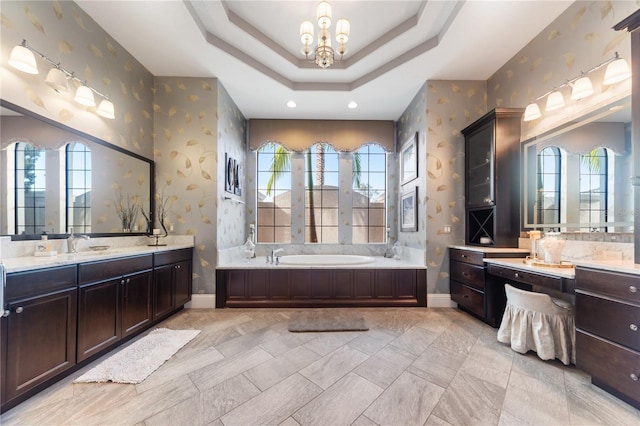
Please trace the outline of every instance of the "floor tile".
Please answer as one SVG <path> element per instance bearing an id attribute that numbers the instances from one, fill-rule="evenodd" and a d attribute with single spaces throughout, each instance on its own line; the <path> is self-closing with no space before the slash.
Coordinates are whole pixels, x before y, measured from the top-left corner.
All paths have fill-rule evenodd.
<path id="1" fill-rule="evenodd" d="M 262 391 L 265 390 L 318 360 L 321 356 L 304 347 L 300 346 L 289 351 L 279 356 L 262 363 L 246 371 L 244 375 Z"/>
<path id="2" fill-rule="evenodd" d="M 417 356 L 418 356 L 439 336 L 435 332 L 418 327 L 412 327 L 390 343 L 391 345 Z"/>
<path id="3" fill-rule="evenodd" d="M 461 353 L 431 346 L 420 355 L 406 370 L 415 375 L 431 382 L 445 388 L 448 387 L 462 364 L 466 360 L 466 355 Z"/>
<path id="4" fill-rule="evenodd" d="M 364 378 L 384 388 L 392 384 L 404 371 L 410 365 L 413 360 L 413 355 L 395 347 L 389 345 L 365 361 L 356 368 L 354 372 Z"/>
<path id="5" fill-rule="evenodd" d="M 366 360 L 369 356 L 347 346 L 344 346 L 316 361 L 299 372 L 301 374 L 322 388 L 326 389 Z"/>
<path id="6" fill-rule="evenodd" d="M 222 416 L 252 398 L 260 394 L 260 390 L 243 375 L 238 375 L 223 382 L 204 392 L 201 392 L 203 404 L 203 417 L 205 424 L 210 422 Z"/>

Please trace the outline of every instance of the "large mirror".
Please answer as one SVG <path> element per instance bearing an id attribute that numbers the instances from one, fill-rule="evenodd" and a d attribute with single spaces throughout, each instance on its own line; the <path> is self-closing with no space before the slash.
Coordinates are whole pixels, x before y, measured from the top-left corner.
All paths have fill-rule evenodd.
<path id="1" fill-rule="evenodd" d="M 120 235 L 124 233 L 146 233 L 148 229 L 147 218 L 152 220 L 153 207 L 154 167 L 153 161 L 48 119 L 0 99 L 1 112 L 0 141 L 0 235 L 11 235 L 13 239 L 34 239 L 45 233 L 54 238 L 64 236 L 73 228 L 74 233 L 97 236 Z"/>
<path id="2" fill-rule="evenodd" d="M 632 167 L 633 163 L 631 137 L 631 101 L 628 97 L 602 108 L 579 119 L 522 144 L 523 172 L 523 228 L 551 229 L 567 232 L 633 232 L 634 213 L 633 208 Z"/>

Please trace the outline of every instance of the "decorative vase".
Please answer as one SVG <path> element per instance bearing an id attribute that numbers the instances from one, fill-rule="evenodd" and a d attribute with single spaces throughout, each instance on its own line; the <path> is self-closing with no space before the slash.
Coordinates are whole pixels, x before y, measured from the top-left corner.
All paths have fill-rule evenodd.
<path id="1" fill-rule="evenodd" d="M 547 232 L 543 238 L 539 242 L 539 246 L 543 249 L 544 253 L 544 262 L 551 264 L 557 264 L 561 263 L 561 257 L 562 251 L 566 244 L 566 242 L 561 236 L 561 232 Z"/>

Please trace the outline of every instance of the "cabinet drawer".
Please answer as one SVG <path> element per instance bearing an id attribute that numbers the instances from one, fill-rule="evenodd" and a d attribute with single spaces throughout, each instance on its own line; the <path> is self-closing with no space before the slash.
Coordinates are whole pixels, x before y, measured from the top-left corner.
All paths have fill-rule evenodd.
<path id="1" fill-rule="evenodd" d="M 474 289 L 456 281 L 452 280 L 450 282 L 450 287 L 451 299 L 463 307 L 479 316 L 484 317 L 484 293 Z"/>
<path id="2" fill-rule="evenodd" d="M 576 296 L 576 327 L 600 336 L 635 350 L 640 351 L 640 310 L 640 306 L 631 304 L 617 302 L 613 300 L 596 297 L 578 292 Z"/>
<path id="3" fill-rule="evenodd" d="M 5 294 L 5 298 L 7 302 L 44 294 L 76 286 L 76 265 L 52 268 L 48 268 L 34 271 L 12 273 L 7 275 Z"/>
<path id="4" fill-rule="evenodd" d="M 482 252 L 478 252 L 466 250 L 456 249 L 450 249 L 450 260 L 455 261 L 473 264 L 479 266 L 483 266 L 483 258 L 484 256 Z"/>
<path id="5" fill-rule="evenodd" d="M 527 272 L 511 268 L 498 266 L 494 264 L 489 264 L 487 269 L 489 274 L 503 278 L 507 280 L 511 280 L 528 284 L 540 286 L 554 290 L 563 291 L 563 283 L 562 278 L 557 277 L 553 277 Z"/>
<path id="6" fill-rule="evenodd" d="M 577 367 L 586 371 L 592 376 L 592 382 L 597 385 L 604 385 L 605 389 L 623 397 L 623 399 L 640 408 L 640 382 L 638 378 L 640 374 L 640 353 L 630 350 L 587 333 L 577 330 L 576 339 Z"/>
<path id="7" fill-rule="evenodd" d="M 164 265 L 181 262 L 182 261 L 191 260 L 192 258 L 193 248 L 186 248 L 184 249 L 180 249 L 157 253 L 154 254 L 154 262 L 155 266 L 159 266 Z"/>
<path id="8" fill-rule="evenodd" d="M 588 269 L 576 267 L 576 289 L 591 291 L 600 293 L 620 298 L 631 302 L 640 303 L 640 278 L 628 274 Z"/>
<path id="9" fill-rule="evenodd" d="M 153 254 L 147 254 L 149 255 L 134 256 L 118 259 L 85 263 L 79 265 L 79 285 L 105 280 L 153 268 Z"/>
<path id="10" fill-rule="evenodd" d="M 484 289 L 484 267 L 476 266 L 470 264 L 454 261 L 450 261 L 450 273 L 451 279 L 456 280 L 460 282 L 482 290 Z"/>

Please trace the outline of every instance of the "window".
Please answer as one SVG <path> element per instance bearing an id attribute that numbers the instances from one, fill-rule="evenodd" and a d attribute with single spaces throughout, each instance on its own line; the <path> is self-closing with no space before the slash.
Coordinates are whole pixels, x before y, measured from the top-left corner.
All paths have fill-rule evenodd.
<path id="1" fill-rule="evenodd" d="M 280 144 L 270 143 L 257 150 L 257 243 L 291 243 L 291 162 L 290 154 Z"/>
<path id="2" fill-rule="evenodd" d="M 353 243 L 384 243 L 386 239 L 386 154 L 382 148 L 376 145 L 366 145 L 353 153 L 352 192 L 352 217 Z"/>
<path id="3" fill-rule="evenodd" d="M 46 178 L 45 151 L 37 148 L 28 143 L 20 142 L 16 144 L 15 157 L 15 181 L 16 233 L 37 234 L 45 232 L 45 208 Z"/>
<path id="4" fill-rule="evenodd" d="M 91 232 L 91 150 L 82 143 L 72 142 L 66 146 L 66 188 L 67 192 L 66 201 L 67 220 L 66 224 L 68 229 L 73 228 L 74 232 L 79 232 L 86 233 Z"/>
<path id="5" fill-rule="evenodd" d="M 561 182 L 561 153 L 559 147 L 546 147 L 538 154 L 537 193 L 536 205 L 534 213 L 534 223 L 543 224 L 551 224 L 560 222 L 560 204 Z"/>
<path id="6" fill-rule="evenodd" d="M 607 221 L 607 197 L 608 154 L 606 148 L 597 148 L 585 155 L 580 155 L 580 223 L 595 223 Z M 600 230 L 598 228 L 589 230 Z"/>
<path id="7" fill-rule="evenodd" d="M 316 243 L 338 243 L 338 224 L 339 210 L 338 206 L 339 196 L 339 155 L 332 147 L 325 143 L 315 143 L 305 154 L 305 242 Z"/>

